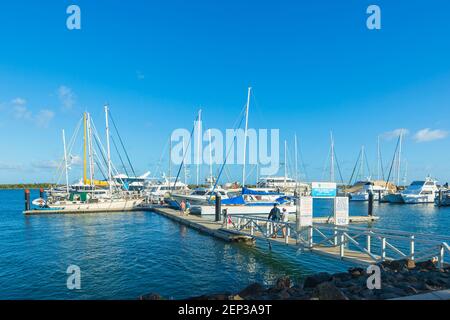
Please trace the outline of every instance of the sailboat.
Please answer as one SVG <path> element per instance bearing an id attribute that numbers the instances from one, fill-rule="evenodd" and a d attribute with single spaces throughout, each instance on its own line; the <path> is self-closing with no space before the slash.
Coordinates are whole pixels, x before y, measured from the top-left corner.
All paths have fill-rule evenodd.
<path id="1" fill-rule="evenodd" d="M 207 203 L 203 205 L 192 206 L 190 211 L 194 214 L 211 215 L 215 213 L 215 205 L 214 194 L 218 193 L 222 195 L 222 208 L 230 214 L 268 215 L 274 204 L 280 205 L 280 210 L 285 209 L 289 213 L 296 213 L 296 208 L 291 197 L 287 197 L 284 193 L 264 190 L 253 189 L 247 188 L 246 183 L 247 174 L 246 170 L 248 129 L 250 102 L 252 90 L 251 86 L 248 90 L 247 102 L 245 108 L 245 121 L 243 158 L 242 179 L 241 189 L 240 193 L 233 192 L 234 196 L 230 193 L 225 192 L 222 194 L 222 190 L 217 186 L 221 174 L 219 174 L 214 186 L 207 191 L 208 197 Z M 226 161 L 222 166 L 222 174 Z M 286 177 L 284 181 L 286 184 Z"/>
<path id="2" fill-rule="evenodd" d="M 374 200 L 378 200 L 384 196 L 389 188 L 392 188 L 392 185 L 388 184 L 384 181 L 380 179 L 380 155 L 379 138 L 378 141 L 378 179 L 374 181 L 371 174 L 364 145 L 362 147 L 359 156 L 354 168 L 349 184 L 351 184 L 352 179 L 357 167 L 360 167 L 356 177 L 359 177 L 359 181 L 355 182 L 350 188 L 346 189 L 346 193 L 350 196 L 350 201 L 368 201 L 371 192 Z M 365 176 L 365 164 L 368 170 L 368 177 Z"/>
<path id="3" fill-rule="evenodd" d="M 401 171 L 401 157 L 403 137 L 403 129 L 399 135 L 396 148 L 394 152 L 394 155 L 391 163 L 390 170 L 388 175 L 386 184 L 388 185 L 390 180 L 391 174 L 394 168 L 397 172 L 397 182 L 395 190 L 389 190 L 389 192 L 382 197 L 381 202 L 385 202 L 397 204 L 401 204 L 404 203 L 404 199 L 398 189 L 399 188 Z"/>
<path id="4" fill-rule="evenodd" d="M 107 144 L 106 156 L 107 158 L 107 180 L 96 180 L 94 168 L 94 138 L 99 145 L 99 139 L 95 136 L 93 123 L 90 114 L 86 112 L 83 115 L 83 179 L 77 184 L 73 185 L 69 185 L 68 180 L 68 160 L 64 135 L 63 133 L 64 155 L 64 167 L 66 179 L 65 194 L 49 192 L 48 197 L 45 201 L 34 201 L 34 203 L 39 203 L 38 211 L 48 212 L 53 211 L 60 213 L 84 213 L 101 212 L 128 211 L 138 208 L 143 202 L 143 198 L 137 193 L 130 192 L 119 188 L 113 177 L 113 165 L 111 161 L 109 124 L 108 116 L 109 112 L 109 107 L 105 105 L 106 138 Z M 89 168 L 89 177 L 88 174 L 88 166 Z"/>

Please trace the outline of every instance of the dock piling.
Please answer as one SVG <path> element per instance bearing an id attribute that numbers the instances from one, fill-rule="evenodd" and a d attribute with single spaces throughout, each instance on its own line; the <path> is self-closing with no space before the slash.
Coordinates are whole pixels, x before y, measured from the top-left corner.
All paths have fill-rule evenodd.
<path id="1" fill-rule="evenodd" d="M 374 196 L 372 192 L 369 192 L 368 207 L 368 216 L 373 216 L 373 206 Z"/>
<path id="2" fill-rule="evenodd" d="M 220 222 L 221 220 L 221 197 L 220 193 L 216 193 L 215 204 L 215 220 L 216 222 Z"/>
<path id="3" fill-rule="evenodd" d="M 25 189 L 25 211 L 30 211 L 31 205 L 30 192 L 31 191 L 27 189 L 26 191 Z"/>

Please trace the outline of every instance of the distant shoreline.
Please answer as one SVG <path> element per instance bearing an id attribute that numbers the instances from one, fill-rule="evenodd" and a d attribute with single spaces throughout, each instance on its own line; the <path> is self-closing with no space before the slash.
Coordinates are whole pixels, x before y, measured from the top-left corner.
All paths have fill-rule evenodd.
<path id="1" fill-rule="evenodd" d="M 54 184 L 46 183 L 37 183 L 31 184 L 27 183 L 29 184 L 0 184 L 0 190 L 16 190 L 35 189 L 45 188 L 49 188 Z"/>

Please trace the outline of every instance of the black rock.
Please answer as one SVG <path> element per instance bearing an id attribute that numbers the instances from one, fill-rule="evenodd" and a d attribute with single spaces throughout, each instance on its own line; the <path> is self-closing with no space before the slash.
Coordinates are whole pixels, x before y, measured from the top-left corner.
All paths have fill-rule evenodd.
<path id="1" fill-rule="evenodd" d="M 317 298 L 320 300 L 348 300 L 348 297 L 338 288 L 332 283 L 330 282 L 324 282 L 322 283 L 317 285 L 313 292 L 313 297 Z"/>
<path id="2" fill-rule="evenodd" d="M 140 300 L 163 300 L 163 299 L 159 294 L 155 293 L 149 293 L 151 294 L 142 295 L 140 298 Z"/>
<path id="3" fill-rule="evenodd" d="M 349 268 L 349 273 L 350 273 L 352 277 L 359 277 L 366 274 L 366 271 L 364 269 L 360 268 L 351 268 L 350 270 Z"/>
<path id="4" fill-rule="evenodd" d="M 339 273 L 335 274 L 332 276 L 333 280 L 338 280 L 342 282 L 344 282 L 352 279 L 352 277 L 350 273 L 344 272 L 343 273 Z"/>
<path id="5" fill-rule="evenodd" d="M 265 289 L 261 284 L 257 283 L 254 283 L 248 286 L 240 292 L 237 294 L 244 299 L 246 299 L 250 297 L 255 297 L 262 294 L 265 290 Z"/>
<path id="6" fill-rule="evenodd" d="M 432 271 L 437 269 L 436 266 L 436 265 L 433 261 L 429 260 L 421 262 L 416 262 L 416 269 Z"/>
<path id="7" fill-rule="evenodd" d="M 327 282 L 332 280 L 332 276 L 329 273 L 323 272 L 317 274 L 309 276 L 305 279 L 303 288 L 304 286 L 305 290 L 307 288 L 314 288 L 318 285 L 324 282 Z"/>
<path id="8" fill-rule="evenodd" d="M 290 278 L 288 277 L 281 277 L 277 279 L 275 286 L 278 289 L 286 289 L 290 288 L 292 284 Z"/>

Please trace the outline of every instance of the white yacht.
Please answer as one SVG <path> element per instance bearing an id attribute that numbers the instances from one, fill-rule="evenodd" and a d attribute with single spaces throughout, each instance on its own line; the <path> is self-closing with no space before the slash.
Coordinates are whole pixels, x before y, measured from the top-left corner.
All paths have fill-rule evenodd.
<path id="1" fill-rule="evenodd" d="M 440 189 L 437 186 L 436 181 L 428 177 L 425 181 L 416 181 L 412 182 L 410 186 L 405 190 L 401 193 L 404 203 L 410 204 L 427 203 L 434 203 L 435 201 L 436 195 Z"/>
<path id="2" fill-rule="evenodd" d="M 257 184 L 257 188 L 256 189 L 276 192 L 281 190 L 292 193 L 296 190 L 300 192 L 301 195 L 308 195 L 310 192 L 310 187 L 308 184 L 299 182 L 294 179 L 287 177 L 266 177 L 260 179 Z"/>
<path id="3" fill-rule="evenodd" d="M 162 183 L 160 182 L 151 186 L 147 191 L 147 195 L 149 198 L 151 203 L 156 204 L 162 203 L 168 197 L 169 197 L 171 192 L 181 193 L 189 190 L 188 186 L 182 182 L 178 182 L 174 186 L 175 182 L 170 182 L 166 178 L 166 181 Z"/>
<path id="4" fill-rule="evenodd" d="M 195 189 L 190 193 L 171 193 L 171 199 L 179 204 L 183 201 L 188 202 L 192 205 L 202 205 L 207 204 L 211 201 L 214 201 L 216 193 L 220 194 L 222 199 L 228 199 L 230 191 L 225 190 L 219 187 L 214 189 L 212 188 L 199 188 Z"/>

